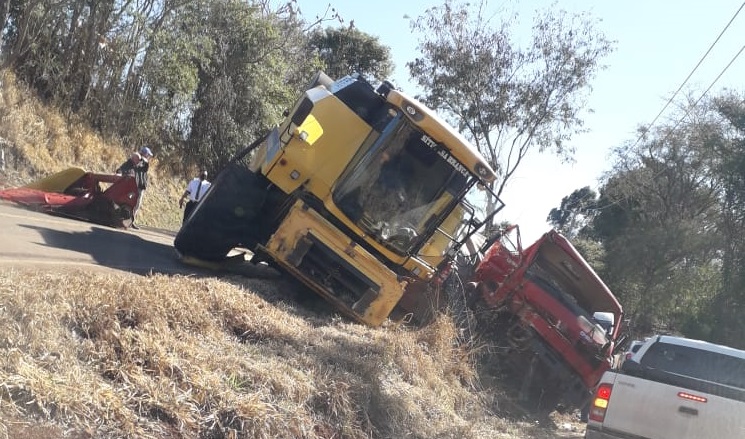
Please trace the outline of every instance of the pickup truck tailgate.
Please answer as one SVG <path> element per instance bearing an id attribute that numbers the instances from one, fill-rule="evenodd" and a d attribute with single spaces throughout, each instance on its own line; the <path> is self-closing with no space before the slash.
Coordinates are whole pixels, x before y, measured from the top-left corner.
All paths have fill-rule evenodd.
<path id="1" fill-rule="evenodd" d="M 667 384 L 639 379 L 632 376 L 617 374 L 603 424 L 603 430 L 623 432 L 625 437 L 635 437 L 651 439 L 660 439 L 745 438 L 745 402 L 693 391 Z"/>

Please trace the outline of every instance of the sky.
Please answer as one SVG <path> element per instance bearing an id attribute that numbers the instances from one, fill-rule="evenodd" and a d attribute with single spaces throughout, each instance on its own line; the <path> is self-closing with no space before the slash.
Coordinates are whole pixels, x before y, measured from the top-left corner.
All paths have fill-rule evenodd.
<path id="1" fill-rule="evenodd" d="M 597 190 L 602 174 L 610 170 L 612 148 L 637 141 L 637 127 L 651 123 L 701 59 L 743 4 L 742 0 L 633 0 L 619 1 L 563 0 L 556 5 L 549 0 L 501 0 L 486 3 L 495 14 L 492 22 L 499 23 L 505 11 L 518 13 L 518 21 L 513 28 L 516 42 L 530 39 L 529 27 L 536 10 L 559 7 L 569 12 L 586 12 L 599 21 L 595 28 L 615 43 L 615 51 L 602 61 L 607 67 L 592 80 L 587 109 L 582 117 L 588 132 L 573 137 L 570 143 L 575 149 L 574 163 L 562 164 L 555 156 L 538 154 L 528 155 L 502 194 L 506 206 L 497 219 L 519 224 L 523 243 L 529 244 L 551 228 L 545 220 L 551 208 L 560 206 L 562 198 L 587 185 Z M 352 19 L 359 30 L 378 37 L 380 42 L 390 48 L 395 67 L 391 82 L 412 96 L 420 92 L 409 79 L 406 63 L 421 55 L 416 48 L 421 36 L 412 33 L 409 26 L 411 19 L 421 16 L 426 9 L 443 2 L 430 0 L 379 0 L 373 3 L 354 0 L 336 0 L 332 5 L 347 25 Z M 735 58 L 745 43 L 745 7 L 735 19 L 688 81 L 678 97 L 690 90 L 697 98 L 710 86 L 735 57 L 733 62 L 708 93 L 713 95 L 725 88 L 741 91 L 745 90 L 745 54 Z M 325 14 L 329 0 L 296 0 L 306 19 Z M 655 124 L 673 117 L 674 105 L 670 105 Z"/>

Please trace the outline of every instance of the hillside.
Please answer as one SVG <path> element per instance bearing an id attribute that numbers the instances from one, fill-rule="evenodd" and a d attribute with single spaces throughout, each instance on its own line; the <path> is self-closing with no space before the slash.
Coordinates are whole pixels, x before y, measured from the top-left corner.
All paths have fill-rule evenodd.
<path id="1" fill-rule="evenodd" d="M 477 372 L 478 350 L 459 344 L 458 332 L 447 315 L 420 329 L 391 323 L 378 330 L 359 325 L 336 315 L 326 303 L 292 281 L 275 274 L 262 279 L 227 276 L 140 276 L 130 273 L 105 270 L 14 268 L 0 267 L 0 437 L 59 438 L 401 438 L 542 438 L 569 437 L 561 419 L 535 419 L 521 413 L 499 389 L 480 381 Z M 16 185 L 71 165 L 102 172 L 116 168 L 130 148 L 96 136 L 79 123 L 71 122 L 38 102 L 6 73 L 0 91 L 0 137 L 7 161 L 0 186 Z M 176 202 L 184 179 L 168 175 L 155 160 L 152 186 L 143 204 L 142 224 L 174 230 L 180 217 Z"/>
<path id="2" fill-rule="evenodd" d="M 45 106 L 36 99 L 28 89 L 17 83 L 14 76 L 9 71 L 0 71 L 0 144 L 5 160 L 5 169 L 0 176 L 0 187 L 15 186 L 72 166 L 79 167 L 94 172 L 111 173 L 126 159 L 131 151 L 138 149 L 141 145 L 123 145 L 114 139 L 105 139 L 94 133 L 82 122 L 66 118 L 54 109 Z M 151 164 L 151 185 L 143 202 L 138 220 L 141 224 L 172 230 L 177 229 L 181 220 L 181 213 L 178 207 L 178 200 L 190 176 L 176 177 L 165 172 L 166 167 L 156 155 Z"/>

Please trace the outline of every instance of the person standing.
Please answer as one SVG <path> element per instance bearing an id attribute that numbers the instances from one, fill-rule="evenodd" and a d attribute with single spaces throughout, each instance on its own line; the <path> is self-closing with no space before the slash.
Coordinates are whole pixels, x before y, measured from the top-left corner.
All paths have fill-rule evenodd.
<path id="1" fill-rule="evenodd" d="M 133 152 L 127 160 L 118 167 L 114 172 L 118 175 L 128 176 L 135 177 L 135 167 L 141 162 L 142 158 L 139 152 Z"/>
<path id="2" fill-rule="evenodd" d="M 149 160 L 154 156 L 151 149 L 147 146 L 143 146 L 139 151 L 132 154 L 129 159 L 122 164 L 116 171 L 117 174 L 122 175 L 134 176 L 138 191 L 138 197 L 132 215 L 132 228 L 138 230 L 139 226 L 135 222 L 137 214 L 141 206 L 145 191 L 148 185 Z"/>
<path id="3" fill-rule="evenodd" d="M 208 172 L 204 169 L 200 174 L 200 176 L 191 180 L 179 201 L 179 207 L 184 209 L 182 224 L 185 223 L 199 202 L 204 196 L 212 184 L 207 180 Z M 186 201 L 185 208 L 184 206 L 185 200 Z"/>

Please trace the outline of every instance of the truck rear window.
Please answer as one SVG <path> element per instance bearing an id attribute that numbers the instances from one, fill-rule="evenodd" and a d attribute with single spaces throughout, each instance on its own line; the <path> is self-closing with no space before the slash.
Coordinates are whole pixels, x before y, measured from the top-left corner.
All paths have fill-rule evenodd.
<path id="1" fill-rule="evenodd" d="M 650 368 L 719 385 L 741 389 L 745 389 L 745 359 L 714 352 L 661 342 L 653 344 L 641 359 L 641 365 Z"/>

